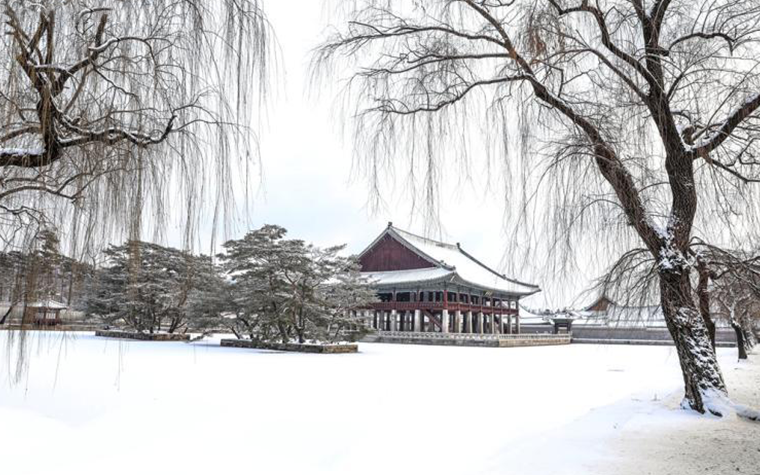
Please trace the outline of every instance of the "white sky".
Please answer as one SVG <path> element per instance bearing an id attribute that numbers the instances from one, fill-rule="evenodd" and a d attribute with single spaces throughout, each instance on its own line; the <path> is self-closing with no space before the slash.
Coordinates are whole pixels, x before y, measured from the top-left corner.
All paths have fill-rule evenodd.
<path id="1" fill-rule="evenodd" d="M 333 105 L 334 91 L 317 94 L 308 86 L 308 68 L 311 50 L 320 43 L 331 20 L 321 1 L 279 2 L 270 0 L 263 5 L 279 42 L 280 68 L 275 76 L 265 121 L 259 131 L 264 178 L 260 192 L 248 202 L 251 229 L 266 224 L 278 224 L 288 229 L 290 237 L 302 239 L 322 246 L 346 243 L 350 252 L 358 253 L 378 235 L 390 221 L 400 228 L 422 234 L 430 227 L 419 214 L 413 213 L 409 197 L 398 183 L 387 182 L 388 192 L 383 197 L 389 206 L 373 214 L 367 207 L 369 196 L 366 184 L 358 174 L 352 173 L 351 137 L 341 134 L 342 119 Z M 483 190 L 485 180 L 477 177 L 470 182 L 457 184 L 456 190 L 441 190 L 441 234 L 430 236 L 461 244 L 470 253 L 499 270 L 505 270 L 506 252 L 512 244 L 503 230 L 503 202 L 498 189 Z M 576 278 L 547 283 L 536 269 L 524 269 L 507 272 L 510 276 L 539 285 L 547 291 L 527 301 L 530 305 L 564 307 L 587 284 Z M 232 237 L 241 236 L 246 231 L 238 226 Z"/>

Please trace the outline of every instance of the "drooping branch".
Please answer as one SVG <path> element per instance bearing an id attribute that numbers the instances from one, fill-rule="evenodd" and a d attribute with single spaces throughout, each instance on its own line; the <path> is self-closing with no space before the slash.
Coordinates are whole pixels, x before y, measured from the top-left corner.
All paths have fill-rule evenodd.
<path id="1" fill-rule="evenodd" d="M 138 232 L 143 209 L 154 214 L 157 226 L 163 226 L 168 215 L 163 203 L 173 187 L 183 192 L 187 226 L 196 226 L 202 209 L 196 204 L 210 201 L 222 216 L 231 213 L 229 194 L 236 176 L 229 168 L 238 164 L 238 157 L 255 157 L 255 139 L 247 130 L 266 85 L 269 56 L 268 25 L 257 0 L 223 0 L 212 5 L 198 0 L 159 0 L 147 3 L 74 0 L 41 5 L 0 0 L 0 14 L 5 34 L 0 42 L 0 52 L 9 59 L 7 68 L 0 72 L 0 113 L 6 119 L 0 127 L 0 209 L 16 210 L 38 207 L 64 221 L 92 232 L 102 224 L 120 232 Z M 215 200 L 197 198 L 212 189 Z M 87 240 L 89 246 L 98 246 L 97 240 Z M 10 222 L 19 214 L 7 213 Z M 141 205 L 150 201 L 152 210 Z"/>
<path id="2" fill-rule="evenodd" d="M 599 2 L 576 0 L 495 2 L 474 0 L 446 0 L 436 4 L 402 6 L 379 0 L 355 1 L 348 32 L 335 35 L 320 51 L 319 65 L 342 55 L 360 66 L 346 93 L 355 107 L 357 155 L 365 158 L 372 180 L 403 156 L 404 169 L 423 177 L 425 203 L 435 202 L 445 166 L 459 154 L 467 157 L 456 162 L 466 173 L 493 172 L 491 161 L 475 171 L 469 156 L 483 149 L 504 169 L 504 192 L 509 210 L 520 210 L 516 229 L 514 242 L 528 242 L 551 261 L 559 250 L 571 254 L 585 238 L 590 245 L 621 254 L 633 246 L 647 249 L 633 258 L 633 267 L 644 270 L 659 300 L 680 356 L 685 384 L 685 405 L 700 411 L 721 411 L 711 406 L 708 394 L 727 392 L 696 301 L 692 279 L 695 265 L 689 244 L 695 228 L 722 238 L 726 227 L 742 235 L 757 222 L 742 223 L 744 206 L 758 212 L 742 177 L 758 161 L 757 123 L 735 114 L 716 126 L 710 112 L 722 113 L 738 91 L 754 91 L 760 83 L 757 55 L 749 46 L 760 39 L 760 11 L 743 3 L 699 4 L 682 0 Z M 471 133 L 484 131 L 483 142 L 472 148 Z M 521 232 L 520 224 L 544 227 Z M 495 82 L 500 78 L 521 77 L 520 81 Z M 602 245 L 599 231 L 610 233 Z M 404 31 L 402 36 L 383 35 L 393 31 Z M 479 87 L 494 80 L 490 88 Z M 706 155 L 695 153 L 700 146 Z"/>

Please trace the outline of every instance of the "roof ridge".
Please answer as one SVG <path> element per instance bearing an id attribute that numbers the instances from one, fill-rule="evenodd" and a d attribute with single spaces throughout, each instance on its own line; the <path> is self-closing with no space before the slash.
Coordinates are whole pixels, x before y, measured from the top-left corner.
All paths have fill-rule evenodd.
<path id="1" fill-rule="evenodd" d="M 500 273 L 479 260 L 472 255 L 465 251 L 459 243 L 451 244 L 425 237 L 396 227 L 389 223 L 389 227 L 403 236 L 404 234 L 421 240 L 439 245 L 445 246 L 453 250 L 456 250 L 468 258 L 488 271 L 501 278 L 510 282 L 527 287 L 536 288 L 536 289 L 541 288 L 537 285 L 523 282 L 513 278 L 507 277 L 504 273 Z"/>
<path id="2" fill-rule="evenodd" d="M 427 239 L 397 228 L 389 224 L 388 228 L 380 235 L 382 236 L 391 231 L 398 239 L 400 239 L 404 242 L 400 243 L 435 266 L 439 266 L 451 270 L 455 267 L 426 253 L 412 242 L 410 242 L 410 236 L 421 239 Z"/>
<path id="3" fill-rule="evenodd" d="M 454 249 L 458 247 L 457 245 L 437 240 L 416 234 L 406 230 L 404 230 L 394 226 L 389 226 L 397 232 L 401 234 L 405 234 L 412 237 L 431 243 L 448 247 Z"/>
<path id="4" fill-rule="evenodd" d="M 539 286 L 537 285 L 524 282 L 508 277 L 504 273 L 500 273 L 493 269 L 462 249 L 461 246 L 457 246 L 458 250 L 463 254 L 478 264 L 482 267 L 493 273 L 499 277 L 516 284 L 521 285 L 528 287 L 539 288 Z"/>

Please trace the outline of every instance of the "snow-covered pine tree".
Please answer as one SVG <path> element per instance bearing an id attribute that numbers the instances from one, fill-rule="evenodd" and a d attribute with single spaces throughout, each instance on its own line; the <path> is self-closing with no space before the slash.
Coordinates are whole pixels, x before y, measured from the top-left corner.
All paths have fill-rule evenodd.
<path id="1" fill-rule="evenodd" d="M 371 328 L 361 314 L 367 309 L 371 308 L 371 304 L 377 301 L 377 294 L 365 277 L 361 276 L 360 265 L 355 255 L 344 259 L 338 267 L 338 271 L 329 283 L 320 287 L 321 298 L 327 302 L 326 306 L 329 310 L 327 325 L 324 329 L 325 333 L 325 339 L 333 341 L 344 340 L 358 340 L 368 333 Z"/>
<path id="2" fill-rule="evenodd" d="M 287 326 L 287 319 L 284 313 L 289 291 L 283 275 L 285 262 L 289 260 L 282 243 L 287 231 L 279 226 L 267 225 L 259 229 L 248 233 L 243 238 L 229 241 L 223 244 L 224 252 L 218 256 L 222 266 L 231 281 L 236 309 L 234 319 L 226 324 L 233 326 L 235 334 L 244 334 L 254 340 L 269 340 L 277 337 L 286 342 L 290 337 Z"/>
<path id="3" fill-rule="evenodd" d="M 227 314 L 222 320 L 224 325 L 231 328 L 236 335 L 245 335 L 251 339 L 265 341 L 278 340 L 284 342 L 296 341 L 302 343 L 308 340 L 334 340 L 348 337 L 348 330 L 359 332 L 363 331 L 356 317 L 357 310 L 366 306 L 375 297 L 367 284 L 359 276 L 355 258 L 341 256 L 345 246 L 320 248 L 296 239 L 286 239 L 287 230 L 279 226 L 267 225 L 247 234 L 242 239 L 229 241 L 224 244 L 225 251 L 219 257 L 231 283 L 229 288 L 234 296 L 234 304 L 228 307 Z"/>
<path id="4" fill-rule="evenodd" d="M 209 257 L 192 255 L 191 253 L 155 244 L 137 241 L 129 241 L 122 245 L 109 247 L 105 252 L 108 264 L 98 272 L 96 287 L 87 304 L 87 313 L 111 325 L 122 326 L 135 331 L 152 333 L 162 331 L 173 333 L 179 331 L 199 330 L 201 321 L 191 322 L 190 317 L 194 313 L 188 312 L 189 298 L 192 293 L 206 284 L 213 269 Z"/>

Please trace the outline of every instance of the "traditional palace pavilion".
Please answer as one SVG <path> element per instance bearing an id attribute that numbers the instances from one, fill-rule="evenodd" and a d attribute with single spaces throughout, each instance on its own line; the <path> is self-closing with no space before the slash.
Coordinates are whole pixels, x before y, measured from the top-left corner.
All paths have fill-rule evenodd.
<path id="1" fill-rule="evenodd" d="M 539 287 L 508 278 L 479 261 L 462 249 L 459 243 L 453 245 L 422 237 L 399 229 L 390 224 L 359 256 L 363 274 L 377 290 L 379 299 L 370 313 L 373 327 L 379 331 L 496 334 L 520 333 L 518 302 L 520 298 L 540 291 Z"/>

